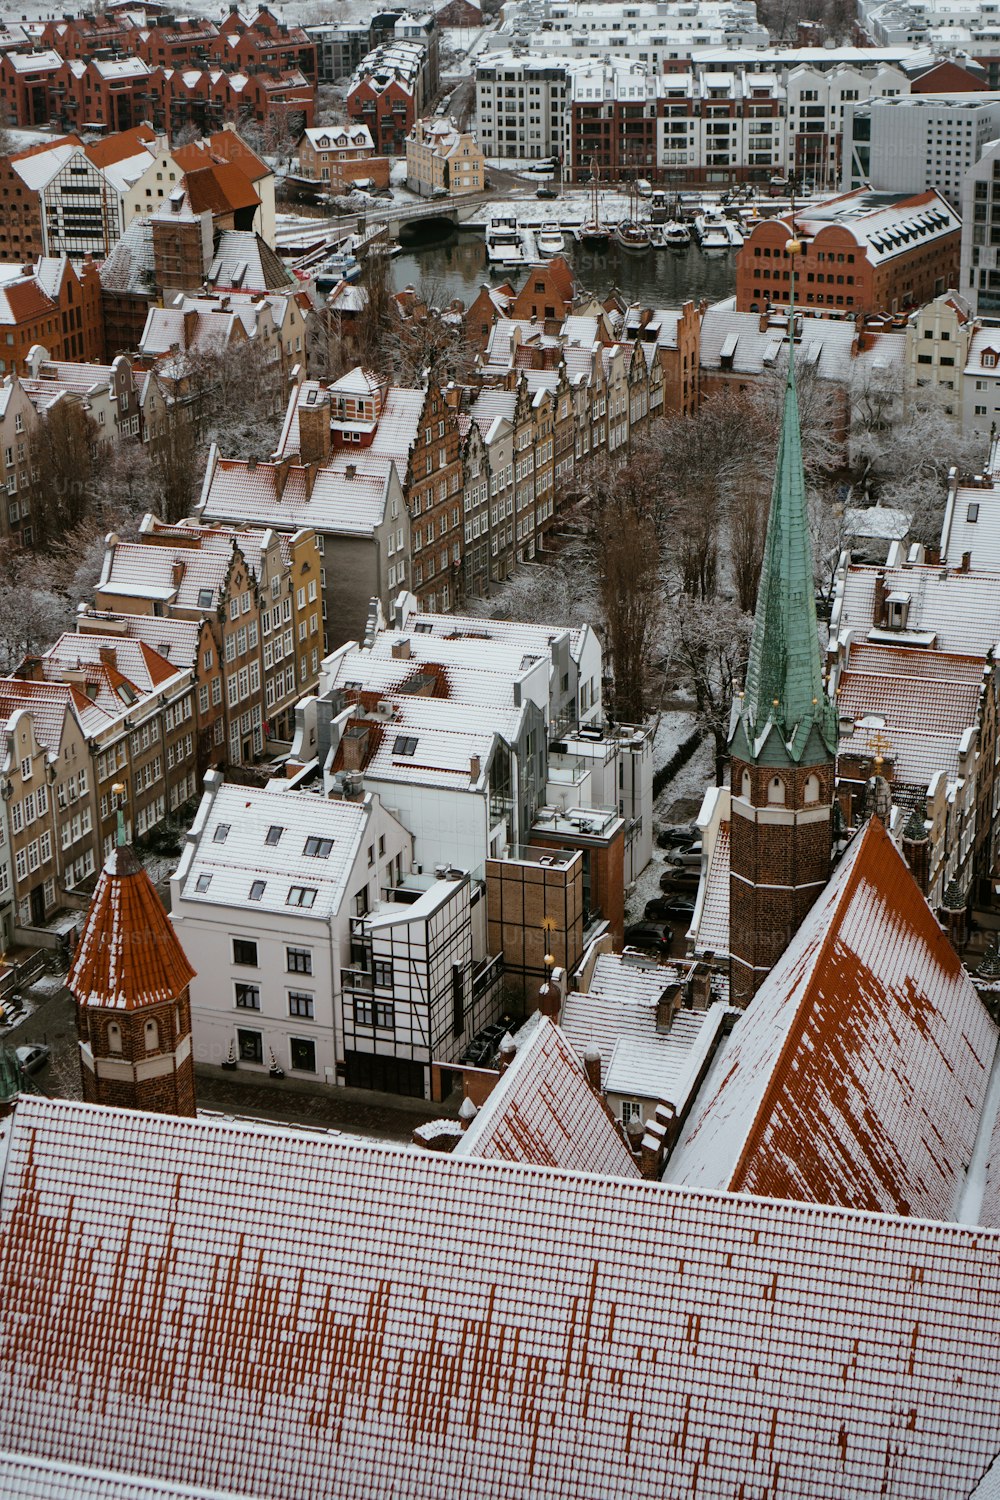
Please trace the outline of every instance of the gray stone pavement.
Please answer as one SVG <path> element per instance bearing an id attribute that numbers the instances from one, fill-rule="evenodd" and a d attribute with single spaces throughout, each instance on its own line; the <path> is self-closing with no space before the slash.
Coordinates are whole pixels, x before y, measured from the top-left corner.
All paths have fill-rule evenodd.
<path id="1" fill-rule="evenodd" d="M 293 1080 L 268 1081 L 242 1073 L 231 1074 L 215 1068 L 197 1068 L 196 1089 L 199 1108 L 294 1125 L 331 1129 L 388 1141 L 409 1142 L 415 1126 L 428 1120 L 456 1114 L 458 1099 L 452 1100 L 452 1107 L 360 1090 L 343 1088 L 318 1092 Z M 39 1091 L 52 1097 L 82 1098 L 74 1004 L 68 991 L 64 988 L 41 995 L 28 989 L 35 1009 L 21 1021 L 0 1033 L 0 1042 L 12 1048 L 42 1041 L 53 1049 L 49 1063 L 32 1079 Z"/>

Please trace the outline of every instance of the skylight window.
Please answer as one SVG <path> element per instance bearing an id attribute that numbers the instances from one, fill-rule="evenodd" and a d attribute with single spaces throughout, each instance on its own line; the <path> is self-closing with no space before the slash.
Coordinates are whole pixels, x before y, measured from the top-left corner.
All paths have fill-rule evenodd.
<path id="1" fill-rule="evenodd" d="M 309 836 L 306 841 L 303 852 L 306 856 L 325 859 L 329 857 L 333 847 L 334 839 L 315 836 Z"/>
<path id="2" fill-rule="evenodd" d="M 198 606 L 204 608 L 211 607 L 213 602 L 213 592 L 211 588 L 203 588 L 199 590 L 197 602 Z"/>
<path id="3" fill-rule="evenodd" d="M 400 756 L 413 756 L 417 745 L 417 738 L 412 736 L 397 736 L 393 745 L 393 754 Z"/>
<path id="4" fill-rule="evenodd" d="M 967 515 L 967 523 L 978 523 L 980 505 L 976 502 L 968 504 Z"/>
<path id="5" fill-rule="evenodd" d="M 196 892 L 203 893 L 207 891 L 211 884 L 212 878 L 212 874 L 202 874 L 197 877 L 196 884 Z"/>
<path id="6" fill-rule="evenodd" d="M 292 886 L 289 890 L 286 902 L 289 906 L 304 908 L 311 908 L 314 904 L 317 892 L 315 888 Z"/>
<path id="7" fill-rule="evenodd" d="M 265 843 L 270 846 L 277 846 L 284 831 L 283 826 L 275 825 L 271 825 L 268 829 L 265 839 Z"/>
<path id="8" fill-rule="evenodd" d="M 130 684 L 123 682 L 118 685 L 117 690 L 118 696 L 128 705 L 133 705 L 137 700 L 137 696 Z"/>
<path id="9" fill-rule="evenodd" d="M 257 902 L 261 900 L 266 888 L 266 882 L 258 879 L 252 882 L 249 893 L 249 900 Z"/>
<path id="10" fill-rule="evenodd" d="M 214 829 L 213 841 L 217 843 L 226 843 L 230 829 L 230 824 L 220 824 Z"/>

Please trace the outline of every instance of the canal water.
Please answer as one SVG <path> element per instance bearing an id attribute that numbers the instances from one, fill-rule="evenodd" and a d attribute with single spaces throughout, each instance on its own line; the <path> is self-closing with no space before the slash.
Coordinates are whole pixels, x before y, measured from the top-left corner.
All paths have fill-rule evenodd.
<path id="1" fill-rule="evenodd" d="M 686 299 L 716 301 L 732 294 L 735 288 L 735 251 L 716 257 L 705 256 L 694 242 L 684 251 L 652 251 L 636 256 L 623 252 L 613 242 L 605 252 L 588 251 L 568 236 L 566 254 L 583 289 L 603 295 L 616 286 L 628 299 L 648 306 L 677 307 Z M 509 277 L 518 288 L 525 275 L 523 269 L 513 273 L 491 274 L 486 258 L 483 233 L 453 232 L 449 238 L 408 249 L 391 262 L 394 286 L 397 291 L 409 286 L 419 289 L 432 305 L 444 306 L 453 298 L 460 298 L 467 308 L 483 284 L 496 284 Z"/>

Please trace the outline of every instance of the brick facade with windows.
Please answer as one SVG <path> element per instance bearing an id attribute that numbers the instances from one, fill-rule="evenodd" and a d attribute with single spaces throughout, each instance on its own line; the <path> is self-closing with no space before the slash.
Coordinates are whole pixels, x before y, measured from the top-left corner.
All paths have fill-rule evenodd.
<path id="1" fill-rule="evenodd" d="M 460 430 L 455 415 L 438 386 L 431 382 L 426 391 L 414 441 L 410 450 L 405 489 L 411 520 L 412 552 L 412 584 L 421 608 L 430 611 L 447 611 L 456 604 L 461 589 L 464 542 L 464 488 Z"/>

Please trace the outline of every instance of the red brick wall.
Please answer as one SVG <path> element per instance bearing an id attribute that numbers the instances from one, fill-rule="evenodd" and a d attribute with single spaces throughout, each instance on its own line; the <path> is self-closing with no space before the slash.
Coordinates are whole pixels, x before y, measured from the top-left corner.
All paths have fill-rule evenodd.
<path id="1" fill-rule="evenodd" d="M 768 970 L 777 962 L 829 878 L 831 857 L 831 822 L 829 814 L 834 792 L 832 764 L 791 767 L 755 767 L 734 758 L 732 765 L 733 798 L 741 796 L 744 772 L 750 773 L 750 799 L 756 808 L 797 812 L 805 808 L 804 791 L 807 778 L 815 773 L 820 779 L 819 799 L 807 807 L 826 810 L 827 817 L 815 822 L 761 823 L 742 816 L 734 807 L 731 820 L 730 911 L 731 992 L 734 1005 L 746 1006 Z M 785 782 L 784 804 L 768 803 L 768 785 L 776 774 Z"/>
<path id="2" fill-rule="evenodd" d="M 89 1041 L 95 1060 L 111 1060 L 135 1064 L 151 1058 L 174 1055 L 174 1050 L 186 1036 L 189 1043 L 191 1034 L 189 990 L 185 990 L 176 1000 L 132 1011 L 81 1006 L 78 1011 L 78 1026 L 81 1042 Z M 152 1078 L 138 1079 L 99 1077 L 81 1060 L 84 1100 L 104 1105 L 189 1116 L 195 1113 L 193 1055 L 189 1045 L 187 1056 L 167 1072 Z M 146 1022 L 156 1021 L 159 1035 L 159 1047 L 148 1051 L 145 1042 Z M 122 1050 L 112 1052 L 108 1042 L 108 1028 L 113 1022 L 121 1029 Z"/>

